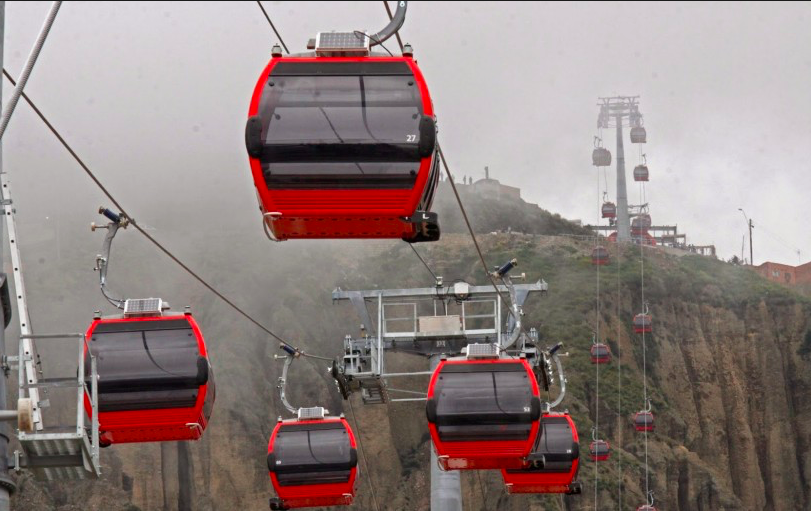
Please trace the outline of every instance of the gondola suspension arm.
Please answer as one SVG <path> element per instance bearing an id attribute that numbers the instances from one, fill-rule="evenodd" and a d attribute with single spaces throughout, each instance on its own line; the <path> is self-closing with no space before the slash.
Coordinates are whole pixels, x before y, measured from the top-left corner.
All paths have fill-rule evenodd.
<path id="1" fill-rule="evenodd" d="M 96 260 L 96 265 L 94 270 L 99 272 L 99 279 L 100 289 L 103 295 L 111 304 L 120 309 L 124 309 L 125 299 L 120 299 L 111 297 L 106 287 L 107 281 L 107 273 L 111 251 L 111 244 L 119 228 L 126 228 L 130 222 L 129 218 L 122 214 L 117 214 L 103 206 L 99 208 L 99 213 L 103 215 L 111 221 L 106 225 L 97 225 L 95 222 L 91 224 L 91 231 L 98 229 L 107 229 L 101 254 L 97 255 Z"/>
<path id="2" fill-rule="evenodd" d="M 370 46 L 378 45 L 384 42 L 399 31 L 404 23 L 407 9 L 407 1 L 398 1 L 396 10 L 388 25 L 378 32 L 369 36 L 370 42 Z"/>

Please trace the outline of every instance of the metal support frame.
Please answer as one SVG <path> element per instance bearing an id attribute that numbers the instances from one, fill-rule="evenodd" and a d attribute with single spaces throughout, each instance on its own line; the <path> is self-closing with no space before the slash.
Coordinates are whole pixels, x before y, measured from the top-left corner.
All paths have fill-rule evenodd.
<path id="1" fill-rule="evenodd" d="M 97 478 L 101 474 L 99 456 L 98 387 L 97 358 L 89 355 L 90 371 L 86 377 L 86 337 L 81 333 L 28 335 L 21 336 L 19 342 L 21 353 L 26 342 L 33 344 L 35 340 L 50 341 L 78 340 L 78 369 L 75 375 L 60 377 L 42 378 L 31 384 L 25 374 L 26 356 L 13 357 L 19 376 L 19 397 L 30 396 L 41 389 L 54 388 L 76 388 L 76 417 L 75 424 L 48 426 L 42 425 L 31 433 L 19 431 L 18 438 L 23 448 L 22 452 L 15 452 L 15 470 L 26 468 L 32 470 L 37 478 L 47 480 Z M 85 409 L 85 397 L 89 400 L 89 417 Z"/>
<path id="2" fill-rule="evenodd" d="M 513 284 L 506 273 L 502 277 L 504 284 L 498 286 L 498 292 L 491 286 L 467 286 L 464 298 L 460 299 L 453 294 L 452 286 L 409 289 L 393 289 L 358 291 L 345 291 L 337 288 L 333 293 L 333 302 L 347 300 L 353 305 L 362 323 L 362 334 L 358 339 L 348 335 L 344 340 L 344 355 L 332 371 L 345 398 L 353 391 L 360 391 L 365 404 L 381 404 L 389 402 L 424 400 L 424 398 L 390 398 L 387 379 L 393 377 L 429 375 L 433 372 L 391 373 L 386 372 L 385 352 L 399 352 L 428 357 L 436 355 L 458 355 L 467 344 L 474 343 L 498 344 L 501 350 L 521 351 L 526 343 L 519 347 L 514 347 L 522 332 L 521 325 L 513 318 L 522 316 L 521 308 L 530 293 L 544 292 L 548 290 L 548 284 L 542 280 L 532 284 Z M 514 314 L 508 314 L 507 324 L 503 326 L 502 305 L 510 306 Z M 502 304 L 502 294 L 508 294 L 511 304 Z"/>

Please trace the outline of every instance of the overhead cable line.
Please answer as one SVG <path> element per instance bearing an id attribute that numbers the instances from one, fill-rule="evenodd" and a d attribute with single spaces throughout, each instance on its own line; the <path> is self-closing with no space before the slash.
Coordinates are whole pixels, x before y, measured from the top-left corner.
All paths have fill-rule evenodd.
<path id="1" fill-rule="evenodd" d="M 108 199 L 112 202 L 123 216 L 127 218 L 132 225 L 154 245 L 177 264 L 191 276 L 220 299 L 241 315 L 270 336 L 299 355 L 314 358 L 331 361 L 332 359 L 309 354 L 296 347 L 272 331 L 253 317 L 215 288 L 183 262 L 162 244 L 158 241 L 136 222 L 126 211 L 120 203 L 95 175 L 43 113 L 25 93 L 21 92 L 22 97 L 63 146 Z M 16 82 L 4 67 L 3 74 L 16 87 Z"/>
<path id="2" fill-rule="evenodd" d="M 279 40 L 286 53 L 290 54 L 289 50 L 276 28 L 271 19 L 269 15 L 262 4 L 261 1 L 257 0 L 257 4 L 261 10 L 269 24 L 272 29 Z"/>
<path id="3" fill-rule="evenodd" d="M 424 259 L 419 253 L 416 249 L 413 244 L 409 243 L 408 244 L 409 246 L 417 257 L 422 263 L 425 267 L 427 271 L 431 274 L 435 281 L 439 280 L 436 274 L 430 267 Z"/>
<path id="4" fill-rule="evenodd" d="M 389 18 L 391 21 L 393 18 L 393 13 L 392 13 L 387 1 L 385 0 L 383 2 L 383 3 Z M 402 52 L 404 46 L 398 31 L 394 32 L 399 46 Z"/>
<path id="5" fill-rule="evenodd" d="M 56 0 L 52 5 L 35 43 L 26 62 L 17 84 L 7 104 L 2 116 L 2 121 L 0 121 L 0 139 L 2 139 L 24 88 L 31 74 L 56 17 L 62 2 Z"/>

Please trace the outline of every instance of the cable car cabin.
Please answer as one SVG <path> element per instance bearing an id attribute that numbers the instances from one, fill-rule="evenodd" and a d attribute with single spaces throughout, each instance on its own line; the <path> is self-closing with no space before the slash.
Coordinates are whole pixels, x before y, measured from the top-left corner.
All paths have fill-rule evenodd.
<path id="1" fill-rule="evenodd" d="M 643 432 L 651 432 L 655 430 L 654 417 L 652 412 L 646 411 L 640 411 L 635 414 L 634 421 L 634 426 L 636 431 Z"/>
<path id="2" fill-rule="evenodd" d="M 347 421 L 342 417 L 324 417 L 322 408 L 300 409 L 298 419 L 280 420 L 272 432 L 269 443 L 267 461 L 271 481 L 278 498 L 271 499 L 271 509 L 289 509 L 307 507 L 350 505 L 354 501 L 357 472 L 356 439 Z M 305 413 L 320 409 L 320 415 L 316 413 Z"/>
<path id="3" fill-rule="evenodd" d="M 596 440 L 591 442 L 589 452 L 591 460 L 596 462 L 603 461 L 607 461 L 610 456 L 610 445 L 608 442 L 601 440 Z"/>
<path id="4" fill-rule="evenodd" d="M 637 165 L 634 169 L 633 175 L 634 177 L 634 181 L 639 182 L 649 182 L 649 173 L 647 165 Z"/>
<path id="5" fill-rule="evenodd" d="M 645 505 L 638 507 L 636 511 L 657 511 L 657 510 L 654 506 L 645 504 L 647 505 Z"/>
<path id="6" fill-rule="evenodd" d="M 459 469 L 480 469 L 523 468 L 526 463 L 525 458 L 530 454 L 540 423 L 540 397 L 539 388 L 530 366 L 525 359 L 495 359 L 484 360 L 442 360 L 435 370 L 429 385 L 426 409 L 430 432 L 440 465 L 446 470 Z"/>
<path id="7" fill-rule="evenodd" d="M 591 362 L 593 364 L 608 364 L 611 360 L 611 352 L 609 346 L 603 343 L 596 343 L 592 345 L 590 350 Z"/>
<path id="8" fill-rule="evenodd" d="M 319 57 L 311 56 L 273 57 L 259 78 L 251 101 L 246 129 L 246 144 L 263 218 L 275 240 L 302 238 L 401 238 L 409 242 L 434 241 L 440 237 L 436 213 L 429 213 L 439 179 L 435 119 L 431 97 L 422 73 L 411 56 Z"/>
<path id="9" fill-rule="evenodd" d="M 640 126 L 636 126 L 631 128 L 630 133 L 630 138 L 632 143 L 646 143 L 646 132 L 645 128 Z"/>
<path id="10" fill-rule="evenodd" d="M 631 222 L 631 234 L 636 235 L 641 235 L 647 233 L 652 225 L 652 221 L 650 215 L 646 214 L 642 214 L 633 218 Z"/>
<path id="11" fill-rule="evenodd" d="M 633 324 L 634 332 L 638 334 L 643 333 L 652 333 L 652 318 L 650 314 L 641 313 L 636 315 L 633 320 Z"/>
<path id="12" fill-rule="evenodd" d="M 593 249 L 591 257 L 591 261 L 593 265 L 605 265 L 609 264 L 610 260 L 610 256 L 608 251 L 605 247 L 599 246 Z"/>
<path id="13" fill-rule="evenodd" d="M 593 151 L 592 155 L 593 165 L 598 167 L 611 165 L 611 154 L 609 150 L 605 148 L 601 147 L 596 147 Z"/>
<path id="14" fill-rule="evenodd" d="M 569 414 L 550 413 L 543 416 L 540 431 L 530 457 L 543 458 L 545 463 L 521 469 L 502 469 L 502 475 L 507 492 L 512 494 L 525 493 L 556 493 L 577 494 L 581 493 L 581 484 L 575 481 L 579 468 L 579 440 L 576 428 Z"/>
<path id="15" fill-rule="evenodd" d="M 617 211 L 615 203 L 609 202 L 605 202 L 602 206 L 601 212 L 602 214 L 602 218 L 607 218 L 611 219 L 616 218 Z"/>
<path id="16" fill-rule="evenodd" d="M 98 380 L 98 409 L 100 446 L 120 443 L 196 440 L 202 436 L 212 411 L 215 397 L 215 384 L 204 340 L 199 327 L 190 313 L 182 314 L 165 313 L 151 317 L 120 317 L 95 319 L 87 331 L 85 349 L 85 375 L 90 389 L 90 354 L 96 357 Z M 89 396 L 85 395 L 85 408 L 91 414 Z"/>

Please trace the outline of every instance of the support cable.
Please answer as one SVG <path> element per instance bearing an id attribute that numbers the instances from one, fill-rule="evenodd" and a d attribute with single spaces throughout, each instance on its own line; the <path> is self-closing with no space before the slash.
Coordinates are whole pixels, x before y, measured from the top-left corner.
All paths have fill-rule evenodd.
<path id="1" fill-rule="evenodd" d="M 644 250 L 646 239 L 641 236 L 639 237 L 640 253 L 641 291 L 641 296 L 644 314 L 648 314 L 647 306 L 645 300 L 644 275 Z M 646 341 L 645 330 L 643 327 L 642 332 L 643 364 L 643 388 L 645 409 L 647 410 L 649 401 L 648 397 L 647 376 L 646 347 Z M 648 428 L 646 427 L 644 433 L 645 463 L 645 479 L 646 501 L 649 494 L 650 496 L 649 479 L 648 444 Z"/>
<path id="2" fill-rule="evenodd" d="M 463 205 L 443 152 L 441 147 L 437 141 L 437 149 L 447 176 L 448 180 L 452 187 L 456 199 L 461 211 L 467 227 L 485 272 L 499 297 L 504 304 L 508 303 L 504 298 L 495 281 L 490 274 L 491 270 L 487 265 L 470 222 L 466 211 Z M 390 20 L 393 16 L 387 2 L 384 0 L 384 5 Z M 508 311 L 520 326 L 520 320 L 509 306 Z M 403 44 L 400 38 L 399 31 L 395 33 L 402 52 Z M 519 327 L 519 331 L 523 334 L 523 327 Z"/>
<path id="3" fill-rule="evenodd" d="M 600 300 L 600 272 L 602 264 L 597 264 L 596 299 L 596 326 L 595 343 L 601 343 Z M 595 424 L 594 428 L 595 436 L 594 441 L 599 440 L 599 397 L 600 369 L 601 363 L 595 363 L 596 383 L 595 393 L 596 395 L 595 404 Z M 597 511 L 598 503 L 598 486 L 599 482 L 598 475 L 598 468 L 599 462 L 594 461 L 594 509 Z M 598 208 L 600 208 L 600 177 L 598 168 L 597 179 Z M 599 245 L 599 237 L 595 237 L 594 247 L 595 251 Z M 601 216 L 601 210 L 598 214 L 598 223 Z"/>
<path id="4" fill-rule="evenodd" d="M 621 454 L 622 450 L 622 430 L 623 426 L 622 399 L 622 363 L 621 340 L 621 277 L 621 249 L 619 240 L 617 240 L 617 274 L 616 272 L 617 296 L 616 300 L 617 306 L 617 356 L 618 378 L 618 401 L 617 422 L 618 440 L 617 444 L 618 448 L 617 457 L 618 485 L 618 510 L 622 511 L 622 484 L 623 478 Z"/>
<path id="5" fill-rule="evenodd" d="M 131 217 L 105 186 L 101 182 L 39 109 L 25 93 L 21 92 L 22 97 L 84 171 L 103 193 L 116 207 L 122 215 L 128 219 L 131 224 L 155 246 L 176 263 L 191 276 L 238 313 L 273 338 L 302 356 L 331 361 L 331 358 L 317 356 L 304 352 L 273 332 L 241 308 L 210 284 L 152 236 Z M 16 82 L 4 67 L 3 74 L 16 87 Z"/>
<path id="6" fill-rule="evenodd" d="M 393 14 L 391 11 L 387 1 L 385 0 L 383 2 L 387 13 L 390 20 L 394 19 L 393 18 Z M 395 33 L 396 38 L 402 53 L 404 46 L 401 39 L 399 34 L 399 30 L 395 32 Z"/>
<path id="7" fill-rule="evenodd" d="M 3 137 L 23 90 L 25 87 L 35 65 L 62 3 L 61 1 L 54 1 L 28 58 L 10 98 L 2 116 L 2 121 L 0 121 L 0 140 Z"/>
<path id="8" fill-rule="evenodd" d="M 419 253 L 416 249 L 413 244 L 409 243 L 408 244 L 409 246 L 417 257 L 422 263 L 425 267 L 427 271 L 431 274 L 435 281 L 437 281 L 437 276 L 435 272 L 433 271 L 424 259 Z"/>
<path id="9" fill-rule="evenodd" d="M 261 10 L 269 24 L 272 29 L 279 40 L 286 53 L 290 54 L 289 50 L 276 28 L 271 19 L 269 15 L 262 4 L 261 1 L 257 0 L 257 4 Z"/>

